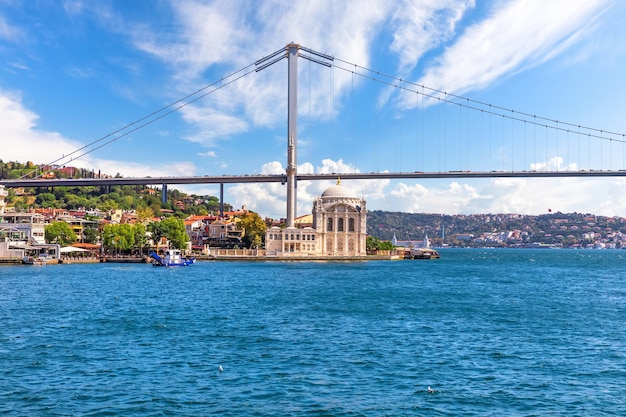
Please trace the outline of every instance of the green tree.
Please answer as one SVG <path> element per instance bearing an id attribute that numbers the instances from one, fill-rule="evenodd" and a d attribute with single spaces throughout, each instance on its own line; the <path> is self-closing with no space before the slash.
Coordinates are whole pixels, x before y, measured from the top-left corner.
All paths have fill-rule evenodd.
<path id="1" fill-rule="evenodd" d="M 367 236 L 366 239 L 366 250 L 369 251 L 373 251 L 377 250 L 381 240 L 372 236 Z"/>
<path id="2" fill-rule="evenodd" d="M 166 232 L 166 236 L 171 242 L 174 248 L 180 249 L 184 249 L 189 239 L 185 228 L 184 221 L 181 219 L 171 217 L 164 220 L 162 222 L 164 225 Z"/>
<path id="3" fill-rule="evenodd" d="M 106 199 L 106 200 L 99 204 L 98 207 L 100 210 L 107 211 L 117 210 L 118 206 L 117 202 L 111 199 Z"/>
<path id="4" fill-rule="evenodd" d="M 87 243 L 95 244 L 97 241 L 98 235 L 98 231 L 96 228 L 90 227 L 85 227 L 84 231 L 83 229 L 84 241 Z"/>
<path id="5" fill-rule="evenodd" d="M 132 231 L 134 238 L 134 248 L 139 250 L 140 255 L 143 255 L 143 250 L 147 245 L 146 227 L 142 223 L 137 223 L 132 226 Z"/>
<path id="6" fill-rule="evenodd" d="M 385 241 L 380 241 L 380 243 L 378 249 L 381 250 L 393 250 L 394 248 L 393 244 L 389 241 Z"/>
<path id="7" fill-rule="evenodd" d="M 14 203 L 16 197 L 15 190 L 9 188 L 7 198 L 6 196 L 5 201 L 7 204 L 11 204 Z"/>
<path id="8" fill-rule="evenodd" d="M 135 244 L 134 234 L 131 226 L 127 224 L 111 224 L 105 226 L 102 233 L 102 243 L 106 251 L 122 252 L 126 252 L 132 249 Z"/>
<path id="9" fill-rule="evenodd" d="M 90 202 L 87 198 L 82 195 L 67 194 L 65 204 L 66 208 L 71 209 L 77 209 L 83 207 L 89 207 Z"/>
<path id="10" fill-rule="evenodd" d="M 13 202 L 13 204 L 17 212 L 25 211 L 28 207 L 28 204 L 20 197 L 16 197 Z"/>
<path id="11" fill-rule="evenodd" d="M 251 248 L 257 248 L 261 246 L 264 238 L 267 226 L 261 217 L 257 213 L 249 212 L 244 216 L 243 216 L 237 224 L 238 229 L 245 231 L 242 241 L 245 246 Z"/>
<path id="12" fill-rule="evenodd" d="M 393 250 L 394 248 L 393 244 L 389 241 L 382 241 L 379 239 L 372 236 L 367 236 L 366 241 L 366 247 L 367 251 L 386 250 Z"/>
<path id="13" fill-rule="evenodd" d="M 155 222 L 150 222 L 147 227 L 148 232 L 151 234 L 152 239 L 155 244 L 161 239 L 161 237 L 165 236 L 165 232 L 161 221 L 153 221 Z"/>
<path id="14" fill-rule="evenodd" d="M 35 203 L 43 207 L 55 207 L 56 197 L 53 193 L 39 193 L 41 194 L 37 194 L 37 196 L 35 200 Z"/>
<path id="15" fill-rule="evenodd" d="M 162 237 L 166 237 L 170 242 L 171 246 L 178 249 L 184 249 L 189 239 L 188 235 L 187 235 L 183 220 L 173 217 L 169 217 L 159 222 L 153 222 L 148 225 L 148 229 L 151 233 L 154 241 L 158 241 Z"/>
<path id="16" fill-rule="evenodd" d="M 149 207 L 144 207 L 137 209 L 136 213 L 138 220 L 143 223 L 144 222 L 149 219 L 151 219 L 154 217 L 154 213 L 152 209 Z"/>
<path id="17" fill-rule="evenodd" d="M 45 238 L 46 242 L 51 243 L 57 243 L 63 246 L 67 246 L 73 243 L 78 239 L 75 233 L 66 222 L 62 221 L 58 221 L 53 223 L 52 223 L 45 227 Z"/>

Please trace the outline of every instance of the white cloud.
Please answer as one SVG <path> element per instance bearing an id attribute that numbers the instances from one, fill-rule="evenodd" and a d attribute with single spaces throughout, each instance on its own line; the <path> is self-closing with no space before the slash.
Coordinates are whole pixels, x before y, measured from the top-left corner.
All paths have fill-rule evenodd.
<path id="1" fill-rule="evenodd" d="M 393 34 L 393 41 L 390 46 L 390 50 L 397 55 L 399 60 L 397 78 L 408 79 L 423 55 L 429 51 L 440 46 L 454 36 L 457 25 L 467 10 L 474 7 L 474 0 L 459 1 L 451 0 L 429 0 L 417 3 L 409 0 L 405 0 L 398 3 L 393 15 L 392 24 L 396 29 Z M 388 101 L 390 96 L 397 90 L 389 85 L 381 94 L 377 104 L 382 107 Z"/>
<path id="2" fill-rule="evenodd" d="M 395 11 L 393 18 L 393 22 L 396 27 L 394 34 L 394 39 L 391 45 L 391 50 L 399 55 L 399 74 L 407 74 L 413 69 L 421 57 L 428 51 L 440 45 L 454 36 L 457 25 L 467 10 L 474 7 L 474 0 L 457 1 L 453 0 L 430 0 L 419 2 L 405 0 Z"/>
<path id="3" fill-rule="evenodd" d="M 178 23 L 179 27 L 174 25 L 172 33 L 162 32 L 158 35 L 148 26 L 140 26 L 136 28 L 134 33 L 135 43 L 138 48 L 161 59 L 175 68 L 180 80 L 188 78 L 194 79 L 209 66 L 226 62 L 238 61 L 248 63 L 254 59 L 242 56 L 242 45 L 246 45 L 254 35 L 246 21 L 245 10 L 246 5 L 228 1 L 214 1 L 207 3 L 193 1 L 170 1 L 173 10 L 172 23 Z"/>
<path id="4" fill-rule="evenodd" d="M 540 171 L 577 171 L 579 166 L 575 163 L 570 163 L 566 165 L 563 164 L 564 160 L 562 157 L 552 157 L 548 162 L 541 162 L 531 163 L 530 166 L 531 170 Z"/>
<path id="5" fill-rule="evenodd" d="M 195 126 L 195 130 L 194 134 L 186 136 L 188 140 L 202 144 L 209 147 L 213 144 L 216 137 L 222 137 L 242 133 L 248 130 L 248 125 L 243 118 L 228 114 L 209 108 L 203 108 L 196 106 L 187 106 L 182 114 L 185 120 Z"/>
<path id="6" fill-rule="evenodd" d="M 2 159 L 6 161 L 18 161 L 22 162 L 31 161 L 37 164 L 49 162 L 51 155 L 58 156 L 72 152 L 81 146 L 79 142 L 72 141 L 55 132 L 48 132 L 37 129 L 36 124 L 38 119 L 37 115 L 23 106 L 21 94 L 13 92 L 0 91 L 0 112 L 3 116 L 0 125 L 0 143 L 2 143 Z"/>
<path id="7" fill-rule="evenodd" d="M 607 185 L 607 191 L 603 198 L 599 202 L 599 206 L 593 210 L 588 210 L 589 213 L 601 215 L 612 216 L 618 213 L 626 213 L 626 196 L 623 191 L 626 187 L 626 178 L 612 178 L 614 179 L 602 181 Z"/>
<path id="8" fill-rule="evenodd" d="M 293 41 L 314 49 L 366 67 L 370 62 L 376 38 L 388 31 L 394 37 L 388 48 L 396 57 L 399 75 L 406 80 L 425 54 L 452 42 L 426 70 L 418 83 L 457 94 L 486 86 L 495 81 L 550 59 L 592 30 L 598 16 L 605 10 L 608 0 L 574 0 L 565 6 L 561 3 L 536 0 L 520 0 L 490 3 L 492 9 L 486 18 L 471 25 L 462 33 L 458 34 L 458 26 L 475 5 L 475 0 L 426 0 L 418 3 L 408 0 L 388 2 L 358 0 L 301 2 L 265 1 L 252 8 L 248 2 L 219 0 L 208 2 L 183 0 L 169 2 L 173 11 L 171 32 L 157 32 L 141 23 L 127 26 L 135 28 L 132 34 L 136 47 L 160 60 L 170 67 L 180 96 L 196 89 L 205 82 L 206 70 L 220 68 L 224 74 L 237 70 Z M 287 66 L 284 61 L 256 74 L 250 67 L 251 74 L 181 110 L 184 118 L 196 130 L 186 138 L 207 147 L 215 146 L 217 140 L 228 139 L 257 127 L 273 127 L 283 122 L 287 111 L 285 84 Z M 308 91 L 305 108 L 309 117 L 322 120 L 334 117 L 342 108 L 342 99 L 353 87 L 355 81 L 349 72 L 331 69 L 299 59 L 300 72 L 310 84 L 323 87 Z M 396 104 L 405 109 L 418 106 L 416 95 L 401 93 Z M 379 103 L 385 103 L 395 89 L 388 88 L 380 96 Z M 328 94 L 333 96 L 333 104 L 329 105 Z"/>
<path id="9" fill-rule="evenodd" d="M 516 0 L 509 2 L 498 2 L 491 16 L 467 28 L 454 44 L 448 47 L 443 54 L 436 59 L 436 64 L 430 67 L 417 83 L 435 89 L 459 94 L 472 90 L 480 89 L 501 78 L 537 65 L 557 55 L 594 27 L 597 17 L 606 11 L 607 0 L 573 0 L 565 5 L 559 2 L 547 2 L 539 0 Z M 418 105 L 414 95 L 403 94 L 401 104 L 404 108 L 411 108 Z"/>
<path id="10" fill-rule="evenodd" d="M 549 208 L 554 212 L 582 212 L 612 216 L 626 213 L 626 198 L 621 191 L 626 184 L 626 179 L 598 179 L 564 178 L 499 178 L 461 181 L 433 180 L 416 181 L 368 180 L 341 180 L 341 184 L 353 192 L 356 196 L 365 198 L 369 210 L 396 211 L 418 213 L 468 214 L 489 213 L 509 213 L 534 215 L 547 213 Z M 264 216 L 279 218 L 286 217 L 286 186 L 278 183 L 228 185 L 226 200 L 238 207 L 244 205 Z M 298 181 L 298 216 L 311 212 L 313 199 L 321 194 L 336 181 Z M 360 172 L 356 167 L 347 165 L 342 162 L 326 159 L 313 171 L 318 173 L 339 172 Z M 276 161 L 263 165 L 261 174 L 281 174 L 285 172 L 281 163 Z M 299 172 L 311 173 L 313 164 L 306 162 L 299 167 Z"/>
<path id="11" fill-rule="evenodd" d="M 152 166 L 144 164 L 94 158 L 92 154 L 77 159 L 73 159 L 89 150 L 77 151 L 85 145 L 64 137 L 59 132 L 49 132 L 37 128 L 38 115 L 23 106 L 21 94 L 13 92 L 0 91 L 0 113 L 3 117 L 0 127 L 0 143 L 2 151 L 1 158 L 6 161 L 32 162 L 36 164 L 56 163 L 60 165 L 69 165 L 81 168 L 98 169 L 103 173 L 114 175 L 120 172 L 124 177 L 160 176 L 164 171 L 172 175 L 186 176 L 195 174 L 195 165 L 190 162 L 177 162 L 166 165 Z"/>
<path id="12" fill-rule="evenodd" d="M 258 213 L 262 216 L 267 216 L 275 218 L 286 217 L 286 186 L 280 183 L 244 183 L 228 186 L 227 192 L 232 201 L 228 201 L 236 207 L 241 207 L 245 205 L 249 209 Z M 286 173 L 280 162 L 273 161 L 262 165 L 260 172 L 261 175 L 274 175 Z"/>
<path id="13" fill-rule="evenodd" d="M 469 204 L 474 200 L 481 197 L 473 187 L 467 184 L 460 184 L 456 182 L 450 183 L 447 188 L 440 188 L 428 187 L 421 183 L 409 185 L 401 182 L 389 191 L 387 198 L 375 203 L 383 204 L 387 207 L 392 206 L 396 206 L 397 208 L 383 209 L 387 210 L 409 212 L 420 212 L 437 213 L 441 212 L 450 213 L 459 213 Z M 440 211 L 443 207 L 444 211 Z"/>
<path id="14" fill-rule="evenodd" d="M 11 24 L 6 20 L 4 16 L 0 15 L 0 39 L 7 41 L 15 42 L 20 39 L 23 35 L 23 31 L 19 28 Z"/>
<path id="15" fill-rule="evenodd" d="M 172 1 L 174 29 L 172 33 L 156 35 L 151 28 L 139 25 L 133 34 L 136 47 L 170 65 L 180 93 L 188 93 L 205 81 L 204 76 L 207 69 L 218 66 L 224 69 L 224 74 L 237 70 L 293 41 L 322 52 L 340 54 L 342 58 L 367 65 L 370 58 L 369 49 L 382 23 L 388 18 L 392 3 L 374 1 L 350 0 L 339 2 L 328 0 L 309 2 L 264 1 L 251 8 L 249 3 L 244 1 L 216 1 L 205 3 L 190 1 Z M 231 84 L 225 89 L 181 110 L 186 120 L 201 132 L 187 139 L 213 147 L 215 138 L 228 138 L 246 131 L 252 125 L 270 127 L 282 122 L 287 112 L 285 84 L 286 74 L 286 61 L 259 72 L 252 74 Z M 351 85 L 351 76 L 343 71 L 332 72 L 326 68 L 300 59 L 302 69 L 306 64 L 314 85 L 329 85 L 338 100 Z M 308 114 L 318 118 L 329 118 L 328 90 L 316 88 L 308 99 Z M 338 104 L 330 113 L 336 113 L 339 108 Z"/>

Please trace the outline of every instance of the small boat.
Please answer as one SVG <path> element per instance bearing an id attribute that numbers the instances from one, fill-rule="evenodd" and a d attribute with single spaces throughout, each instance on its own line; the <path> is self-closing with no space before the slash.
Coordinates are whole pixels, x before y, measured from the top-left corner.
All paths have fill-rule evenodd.
<path id="1" fill-rule="evenodd" d="M 430 248 L 417 248 L 419 249 L 414 249 L 410 251 L 410 254 L 409 259 L 436 259 L 440 258 L 440 255 L 437 250 Z"/>
<path id="2" fill-rule="evenodd" d="M 30 256 L 24 256 L 22 260 L 23 265 L 24 264 L 31 265 L 46 265 L 47 263 L 47 257 L 44 255 L 40 255 L 36 257 Z"/>
<path id="3" fill-rule="evenodd" d="M 165 253 L 165 257 L 161 257 L 161 256 L 154 252 L 150 252 L 149 256 L 152 258 L 152 262 L 153 266 L 177 267 L 178 266 L 188 266 L 195 263 L 196 259 L 183 257 L 180 250 L 176 249 L 168 249 Z"/>

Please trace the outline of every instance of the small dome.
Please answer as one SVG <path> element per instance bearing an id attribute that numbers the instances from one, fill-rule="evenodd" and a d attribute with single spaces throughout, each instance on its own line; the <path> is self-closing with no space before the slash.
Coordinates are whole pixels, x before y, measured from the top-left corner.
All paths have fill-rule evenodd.
<path id="1" fill-rule="evenodd" d="M 353 192 L 348 188 L 344 187 L 340 185 L 340 181 L 338 180 L 337 184 L 332 186 L 327 189 L 322 193 L 321 197 L 350 198 L 355 198 Z"/>

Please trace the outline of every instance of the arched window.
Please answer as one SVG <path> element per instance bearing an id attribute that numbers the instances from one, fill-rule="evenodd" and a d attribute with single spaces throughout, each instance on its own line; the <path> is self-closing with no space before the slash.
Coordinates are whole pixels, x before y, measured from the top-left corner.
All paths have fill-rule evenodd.
<path id="1" fill-rule="evenodd" d="M 327 221 L 327 231 L 331 232 L 332 230 L 333 232 L 333 220 L 332 218 L 328 218 Z"/>
<path id="2" fill-rule="evenodd" d="M 349 218 L 348 221 L 348 231 L 350 232 L 354 232 L 355 230 L 355 225 L 354 218 Z"/>
<path id="3" fill-rule="evenodd" d="M 344 219 L 339 217 L 337 227 L 338 232 L 343 232 L 344 230 Z"/>

